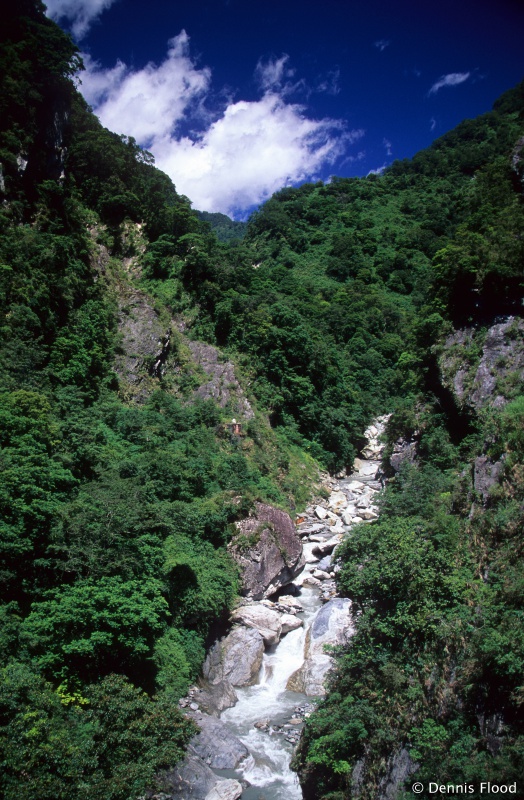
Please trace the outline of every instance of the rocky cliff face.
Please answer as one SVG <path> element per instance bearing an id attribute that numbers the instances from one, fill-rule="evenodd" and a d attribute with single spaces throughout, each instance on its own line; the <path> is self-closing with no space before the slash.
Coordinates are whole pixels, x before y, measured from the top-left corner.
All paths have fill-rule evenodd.
<path id="1" fill-rule="evenodd" d="M 140 277 L 140 260 L 136 255 L 122 259 L 122 270 L 115 284 L 116 299 L 118 306 L 118 329 L 119 339 L 114 362 L 114 371 L 118 377 L 121 395 L 127 400 L 141 403 L 161 385 L 187 400 L 192 401 L 197 398 L 214 400 L 222 409 L 228 407 L 236 418 L 246 422 L 254 417 L 254 413 L 237 377 L 234 364 L 223 356 L 219 349 L 209 344 L 190 339 L 187 334 L 185 324 L 179 319 L 157 310 L 151 297 L 135 285 L 135 278 Z M 126 222 L 123 236 L 126 246 L 140 255 L 145 246 L 140 225 Z M 94 244 L 92 259 L 94 269 L 104 275 L 108 267 L 109 255 L 103 246 Z"/>
<path id="2" fill-rule="evenodd" d="M 305 562 L 302 550 L 302 545 L 290 516 L 286 513 L 266 504 L 257 503 L 254 515 L 237 523 L 238 534 L 231 541 L 229 549 L 232 556 L 240 568 L 242 578 L 242 595 L 258 600 L 269 597 L 282 587 L 290 583 L 303 569 Z"/>
<path id="3" fill-rule="evenodd" d="M 468 407 L 478 410 L 489 405 L 495 408 L 500 408 L 506 403 L 508 398 L 524 381 L 524 319 L 509 317 L 490 327 L 487 331 L 468 328 L 457 330 L 446 339 L 439 361 L 439 365 L 442 384 L 452 392 L 459 407 Z"/>

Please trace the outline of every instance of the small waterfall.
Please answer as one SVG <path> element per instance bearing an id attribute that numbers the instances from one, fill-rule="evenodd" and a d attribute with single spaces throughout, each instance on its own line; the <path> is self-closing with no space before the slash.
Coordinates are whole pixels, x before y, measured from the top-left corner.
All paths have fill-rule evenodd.
<path id="1" fill-rule="evenodd" d="M 304 621 L 304 627 L 290 632 L 264 654 L 258 684 L 237 691 L 239 699 L 235 706 L 223 712 L 221 718 L 249 749 L 251 756 L 242 763 L 239 772 L 252 787 L 243 792 L 242 800 L 258 799 L 262 797 L 266 800 L 301 800 L 302 794 L 296 775 L 289 767 L 293 748 L 292 744 L 286 741 L 285 734 L 275 732 L 271 726 L 268 731 L 255 728 L 255 724 L 268 719 L 273 727 L 286 724 L 296 706 L 307 704 L 311 700 L 304 695 L 285 690 L 289 678 L 302 664 L 306 630 L 321 605 L 317 591 L 305 586 L 299 598 L 305 612 L 300 614 Z M 262 795 L 257 789 L 264 788 Z"/>

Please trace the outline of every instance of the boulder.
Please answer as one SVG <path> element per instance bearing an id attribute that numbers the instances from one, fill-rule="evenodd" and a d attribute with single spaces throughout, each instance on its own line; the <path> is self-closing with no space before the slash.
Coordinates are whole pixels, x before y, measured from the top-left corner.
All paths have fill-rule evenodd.
<path id="1" fill-rule="evenodd" d="M 316 506 L 314 512 L 317 517 L 322 520 L 326 519 L 327 513 L 326 509 L 321 506 Z"/>
<path id="2" fill-rule="evenodd" d="M 278 605 L 284 607 L 293 609 L 297 612 L 300 612 L 304 610 L 299 600 L 294 597 L 290 595 L 283 595 L 278 598 Z"/>
<path id="3" fill-rule="evenodd" d="M 328 572 L 332 565 L 332 557 L 333 556 L 329 555 L 323 558 L 317 565 L 317 569 L 322 570 Z"/>
<path id="4" fill-rule="evenodd" d="M 351 601 L 346 598 L 332 598 L 317 613 L 311 626 L 307 633 L 304 651 L 304 664 L 288 679 L 287 688 L 292 691 L 301 692 L 311 696 L 321 696 L 325 694 L 324 682 L 333 660 L 324 650 L 325 645 L 335 645 L 342 644 L 355 632 L 350 615 Z"/>
<path id="5" fill-rule="evenodd" d="M 286 513 L 266 504 L 256 503 L 254 515 L 235 524 L 239 532 L 233 537 L 229 547 L 230 553 L 240 567 L 242 586 L 241 590 L 242 594 L 255 600 L 260 600 L 273 594 L 282 587 L 290 583 L 302 570 L 305 564 L 302 545 L 290 516 Z"/>
<path id="6" fill-rule="evenodd" d="M 282 614 L 281 616 L 282 632 L 282 636 L 289 632 L 303 626 L 303 620 L 291 614 Z"/>
<path id="7" fill-rule="evenodd" d="M 193 751 L 209 766 L 214 769 L 235 769 L 249 754 L 247 747 L 233 734 L 229 730 L 225 724 L 215 717 L 201 714 L 192 716 L 201 731 L 191 741 Z"/>
<path id="8" fill-rule="evenodd" d="M 242 794 L 242 785 L 237 781 L 233 779 L 225 779 L 216 783 L 212 790 L 206 795 L 205 800 L 238 800 Z"/>
<path id="9" fill-rule="evenodd" d="M 210 768 L 194 751 L 190 743 L 183 761 L 175 768 L 165 773 L 162 777 L 162 789 L 167 792 L 170 800 L 185 800 L 189 797 L 193 800 L 206 800 L 209 793 L 217 783 L 217 777 Z"/>
<path id="10" fill-rule="evenodd" d="M 233 686 L 244 686 L 256 683 L 262 662 L 264 644 L 262 635 L 256 629 L 239 626 L 233 628 L 231 632 L 224 638 L 215 643 L 210 650 L 203 665 L 203 676 L 210 684 L 216 684 L 225 680 Z"/>
<path id="11" fill-rule="evenodd" d="M 219 716 L 222 711 L 235 705 L 238 700 L 238 696 L 230 682 L 226 680 L 212 684 L 200 678 L 200 687 L 196 697 L 200 708 L 206 713 L 215 716 Z"/>
<path id="12" fill-rule="evenodd" d="M 340 491 L 333 491 L 330 496 L 328 502 L 329 507 L 335 511 L 340 511 L 346 507 L 348 502 L 347 498 L 344 492 Z"/>
<path id="13" fill-rule="evenodd" d="M 249 628 L 253 628 L 259 632 L 262 636 L 266 646 L 271 646 L 277 644 L 280 639 L 282 627 L 279 613 L 271 609 L 260 603 L 256 603 L 240 607 L 233 612 L 230 619 L 234 622 L 237 622 Z"/>
<path id="14" fill-rule="evenodd" d="M 339 534 L 326 541 L 317 543 L 315 545 L 312 552 L 322 557 L 326 555 L 331 553 L 340 542 L 342 540 L 342 536 Z"/>
<path id="15" fill-rule="evenodd" d="M 314 569 L 312 572 L 313 577 L 314 577 L 322 581 L 328 580 L 332 577 L 328 573 L 320 569 Z"/>
<path id="16" fill-rule="evenodd" d="M 356 507 L 354 504 L 350 504 L 342 513 L 341 518 L 344 525 L 352 525 L 352 519 L 356 514 Z"/>
<path id="17" fill-rule="evenodd" d="M 355 468 L 362 477 L 374 477 L 379 470 L 380 464 L 378 461 L 373 461 L 361 460 L 357 468 L 357 464 L 358 458 L 355 461 Z"/>
<path id="18" fill-rule="evenodd" d="M 324 523 L 305 523 L 298 526 L 298 532 L 301 534 L 310 533 L 314 533 L 324 528 Z"/>

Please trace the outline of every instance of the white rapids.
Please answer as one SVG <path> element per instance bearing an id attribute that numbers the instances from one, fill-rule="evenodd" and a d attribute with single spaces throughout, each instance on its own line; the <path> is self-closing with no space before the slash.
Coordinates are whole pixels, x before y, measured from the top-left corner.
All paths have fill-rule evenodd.
<path id="1" fill-rule="evenodd" d="M 222 713 L 221 718 L 249 749 L 251 755 L 242 763 L 238 770 L 253 789 L 263 787 L 266 791 L 261 795 L 258 791 L 252 794 L 250 789 L 245 790 L 242 796 L 243 800 L 262 797 L 266 800 L 301 800 L 302 794 L 296 775 L 290 768 L 292 746 L 285 740 L 285 735 L 260 730 L 254 727 L 254 723 L 267 718 L 277 725 L 290 717 L 295 706 L 311 701 L 310 697 L 285 690 L 289 678 L 303 663 L 304 642 L 306 630 L 321 605 L 317 591 L 308 587 L 303 587 L 299 600 L 305 611 L 300 615 L 304 621 L 304 627 L 290 632 L 275 646 L 267 651 L 264 655 L 258 683 L 253 686 L 236 690 L 239 699 L 236 705 Z"/>

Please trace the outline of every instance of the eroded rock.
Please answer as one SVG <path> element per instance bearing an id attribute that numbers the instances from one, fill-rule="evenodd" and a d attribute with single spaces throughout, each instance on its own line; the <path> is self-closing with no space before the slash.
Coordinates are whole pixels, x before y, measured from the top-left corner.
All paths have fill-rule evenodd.
<path id="1" fill-rule="evenodd" d="M 303 664 L 290 678 L 286 687 L 292 691 L 302 692 L 311 696 L 321 696 L 325 694 L 324 681 L 332 663 L 332 658 L 324 650 L 325 645 L 335 645 L 343 643 L 355 632 L 350 615 L 351 603 L 349 599 L 335 597 L 327 602 L 318 612 L 306 636 Z"/>
<path id="2" fill-rule="evenodd" d="M 302 549 L 302 543 L 297 534 L 294 524 L 288 514 L 267 504 L 256 503 L 255 515 L 236 523 L 238 534 L 234 537 L 229 546 L 230 553 L 240 567 L 242 586 L 242 594 L 255 600 L 260 600 L 273 594 L 282 587 L 290 583 L 303 569 L 305 562 Z"/>
<path id="3" fill-rule="evenodd" d="M 233 779 L 224 779 L 226 780 L 219 781 L 213 788 L 206 797 L 205 800 L 238 800 L 242 794 L 242 785 L 237 781 Z"/>
<path id="4" fill-rule="evenodd" d="M 222 711 L 235 705 L 238 700 L 238 697 L 233 687 L 229 681 L 225 680 L 212 684 L 200 678 L 200 688 L 197 695 L 198 702 L 201 709 L 206 713 L 217 717 Z"/>
<path id="5" fill-rule="evenodd" d="M 196 753 L 190 744 L 183 761 L 172 770 L 165 773 L 162 780 L 163 788 L 172 800 L 186 800 L 190 798 L 194 800 L 205 800 L 218 781 L 217 777 L 210 768 Z"/>
<path id="6" fill-rule="evenodd" d="M 230 618 L 234 622 L 238 622 L 246 627 L 255 629 L 262 635 L 265 646 L 273 646 L 279 642 L 282 631 L 282 627 L 280 614 L 260 603 L 256 603 L 243 606 L 234 611 Z"/>
<path id="7" fill-rule="evenodd" d="M 210 767 L 216 769 L 235 769 L 249 754 L 247 747 L 233 734 L 229 730 L 225 723 L 212 716 L 204 715 L 195 715 L 193 719 L 201 730 L 191 741 L 193 751 Z"/>
<path id="8" fill-rule="evenodd" d="M 261 666 L 264 649 L 263 637 L 256 629 L 239 626 L 234 628 L 227 636 L 214 644 L 210 650 L 203 665 L 203 677 L 212 684 L 217 684 L 224 680 L 237 687 L 255 684 Z"/>

